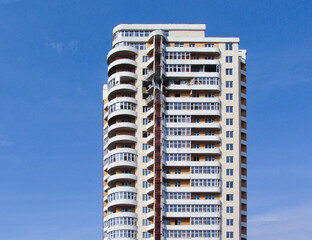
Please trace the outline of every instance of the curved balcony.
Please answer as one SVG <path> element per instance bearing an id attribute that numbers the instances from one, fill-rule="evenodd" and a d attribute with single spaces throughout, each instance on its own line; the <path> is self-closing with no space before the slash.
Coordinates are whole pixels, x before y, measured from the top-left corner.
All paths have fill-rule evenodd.
<path id="1" fill-rule="evenodd" d="M 116 103 L 129 102 L 135 104 L 137 104 L 137 100 L 135 98 L 129 97 L 119 97 L 114 99 L 110 101 L 109 100 L 108 107 L 109 107 Z"/>
<path id="2" fill-rule="evenodd" d="M 109 66 L 108 64 L 108 74 L 109 76 L 114 73 L 114 71 L 116 67 L 120 67 L 121 69 L 124 68 L 136 68 L 137 66 L 137 65 L 136 61 L 129 59 L 121 59 L 113 61 Z"/>
<path id="3" fill-rule="evenodd" d="M 113 213 L 109 215 L 108 214 L 105 218 L 105 222 L 106 222 L 114 218 L 125 217 L 137 218 L 137 214 L 136 213 L 128 212 L 119 212 L 117 213 Z"/>
<path id="4" fill-rule="evenodd" d="M 152 130 L 152 128 L 154 125 L 154 120 L 150 121 L 146 126 L 146 130 Z"/>
<path id="5" fill-rule="evenodd" d="M 115 174 L 110 176 L 107 181 L 108 184 L 111 188 L 116 182 L 117 181 L 135 181 L 137 180 L 137 176 L 133 174 L 130 174 L 122 173 L 120 174 Z"/>
<path id="6" fill-rule="evenodd" d="M 154 43 L 150 45 L 146 50 L 146 55 L 148 55 L 152 54 L 155 47 Z"/>
<path id="7" fill-rule="evenodd" d="M 147 117 L 148 117 L 152 116 L 154 112 L 154 108 L 152 108 L 146 112 Z"/>
<path id="8" fill-rule="evenodd" d="M 125 83 L 128 81 L 137 80 L 137 75 L 134 73 L 127 71 L 123 71 L 112 74 L 110 77 L 109 77 L 107 82 L 108 88 L 108 90 L 116 85 L 117 85 L 116 82 Z"/>
<path id="9" fill-rule="evenodd" d="M 136 206 L 137 204 L 137 198 L 136 193 L 137 195 L 137 189 L 133 187 L 115 187 L 108 190 L 108 202 L 107 207 L 108 209 L 112 207 L 121 206 Z"/>
<path id="10" fill-rule="evenodd" d="M 116 144 L 121 143 L 119 144 L 125 143 L 129 144 L 130 143 L 135 143 L 137 142 L 137 138 L 133 136 L 129 135 L 117 135 L 119 136 L 115 136 L 109 139 L 108 143 L 104 146 L 104 150 L 106 148 L 110 149 L 111 148 L 113 144 Z"/>
<path id="11" fill-rule="evenodd" d="M 137 156 L 137 152 L 135 149 L 129 148 L 119 148 L 111 151 L 105 156 L 104 161 L 105 162 L 106 160 L 107 164 L 104 166 L 107 166 L 107 170 L 109 174 L 113 174 L 115 169 L 118 168 L 126 168 L 130 169 L 138 167 L 137 166 L 137 159 L 136 161 Z"/>
<path id="12" fill-rule="evenodd" d="M 148 37 L 148 42 L 152 42 L 150 41 L 154 39 L 152 38 L 155 36 L 162 36 L 167 42 L 167 37 L 164 31 L 160 30 L 155 30 L 151 32 Z"/>
<path id="13" fill-rule="evenodd" d="M 117 84 L 108 90 L 107 97 L 109 101 L 112 100 L 114 94 L 116 95 L 117 91 L 119 93 L 136 93 L 138 88 L 131 84 Z"/>
<path id="14" fill-rule="evenodd" d="M 121 117 L 122 116 L 128 116 L 137 117 L 137 112 L 133 110 L 129 110 L 119 109 L 121 110 L 117 110 L 109 114 L 107 118 L 108 120 L 108 121 L 113 118 L 117 116 Z"/>
<path id="15" fill-rule="evenodd" d="M 138 50 L 135 48 L 131 46 L 119 46 L 110 50 L 108 54 L 107 55 L 107 64 L 109 64 L 116 59 L 121 58 L 130 58 L 134 57 L 138 54 Z"/>
<path id="16" fill-rule="evenodd" d="M 119 122 L 121 123 L 116 123 L 110 126 L 109 125 L 108 132 L 108 136 L 111 137 L 114 135 L 115 135 L 116 131 L 133 131 L 137 130 L 137 125 L 133 123 L 125 122 Z"/>
<path id="17" fill-rule="evenodd" d="M 151 57 L 146 63 L 146 67 L 151 67 L 154 62 L 154 57 Z"/>

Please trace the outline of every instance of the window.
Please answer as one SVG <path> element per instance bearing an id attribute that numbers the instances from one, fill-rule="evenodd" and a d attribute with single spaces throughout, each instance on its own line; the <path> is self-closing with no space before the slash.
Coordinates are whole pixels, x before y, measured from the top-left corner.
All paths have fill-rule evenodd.
<path id="1" fill-rule="evenodd" d="M 181 169 L 175 169 L 175 174 L 181 174 Z"/>
<path id="2" fill-rule="evenodd" d="M 227 181 L 226 184 L 226 188 L 233 188 L 233 181 Z"/>
<path id="3" fill-rule="evenodd" d="M 145 163 L 150 161 L 152 159 L 146 156 L 143 156 L 143 162 Z"/>
<path id="4" fill-rule="evenodd" d="M 215 144 L 207 144 L 206 143 L 205 148 L 209 148 L 210 149 L 215 148 Z"/>
<path id="5" fill-rule="evenodd" d="M 226 137 L 229 138 L 233 138 L 233 131 L 226 131 Z"/>
<path id="6" fill-rule="evenodd" d="M 233 213 L 233 207 L 227 207 L 226 210 L 227 213 Z"/>
<path id="7" fill-rule="evenodd" d="M 198 200 L 200 199 L 200 195 L 198 194 L 194 194 L 193 197 L 193 199 Z"/>
<path id="8" fill-rule="evenodd" d="M 144 202 L 145 201 L 152 199 L 151 198 L 151 196 L 147 194 L 143 194 L 142 197 Z"/>
<path id="9" fill-rule="evenodd" d="M 205 97 L 208 98 L 214 98 L 214 94 L 205 94 Z"/>
<path id="10" fill-rule="evenodd" d="M 214 60 L 214 56 L 207 56 L 206 55 L 205 60 Z"/>
<path id="11" fill-rule="evenodd" d="M 150 132 L 144 131 L 142 133 L 142 137 L 145 138 L 147 138 L 150 134 Z"/>
<path id="12" fill-rule="evenodd" d="M 231 176 L 233 175 L 233 169 L 226 169 L 226 175 Z"/>
<path id="13" fill-rule="evenodd" d="M 233 219 L 227 219 L 227 226 L 233 226 L 234 224 L 233 225 L 234 221 Z"/>
<path id="14" fill-rule="evenodd" d="M 147 169 L 142 169 L 143 174 L 142 172 L 142 174 L 145 176 L 151 173 L 151 171 Z"/>
<path id="15" fill-rule="evenodd" d="M 177 181 L 176 183 L 175 181 L 175 187 L 180 187 L 181 186 L 181 182 Z"/>
<path id="16" fill-rule="evenodd" d="M 205 159 L 205 161 L 215 161 L 215 157 L 213 156 L 206 156 Z"/>
<path id="17" fill-rule="evenodd" d="M 144 118 L 143 121 L 143 125 L 146 125 L 150 122 L 149 119 Z"/>
<path id="18" fill-rule="evenodd" d="M 232 56 L 226 56 L 226 62 L 228 63 L 232 63 Z"/>
<path id="19" fill-rule="evenodd" d="M 149 69 L 145 68 L 142 69 L 142 74 L 145 75 L 146 75 L 151 71 Z"/>
<path id="20" fill-rule="evenodd" d="M 226 125 L 233 125 L 233 119 L 226 119 Z"/>
<path id="21" fill-rule="evenodd" d="M 215 196 L 210 194 L 206 194 L 205 197 L 206 200 L 214 200 L 215 198 Z"/>
<path id="22" fill-rule="evenodd" d="M 181 94 L 177 93 L 173 96 L 178 97 L 180 97 L 180 95 Z"/>
<path id="23" fill-rule="evenodd" d="M 205 47 L 214 47 L 214 44 L 205 44 Z"/>
<path id="24" fill-rule="evenodd" d="M 226 106 L 226 112 L 228 113 L 232 113 L 233 111 L 233 106 Z"/>
<path id="25" fill-rule="evenodd" d="M 147 62 L 149 59 L 149 57 L 147 56 L 143 56 L 142 62 L 143 60 L 143 62 Z"/>
<path id="26" fill-rule="evenodd" d="M 226 150 L 233 150 L 233 144 L 226 144 Z"/>
<path id="27" fill-rule="evenodd" d="M 175 225 L 181 225 L 181 220 L 175 220 Z"/>
<path id="28" fill-rule="evenodd" d="M 193 59 L 195 60 L 199 60 L 199 56 L 194 56 Z"/>
<path id="29" fill-rule="evenodd" d="M 233 94 L 226 94 L 226 100 L 233 100 Z"/>
<path id="30" fill-rule="evenodd" d="M 150 145 L 148 144 L 143 144 L 143 150 L 146 150 L 150 148 Z"/>
<path id="31" fill-rule="evenodd" d="M 227 43 L 226 46 L 226 50 L 232 50 L 232 43 Z"/>
<path id="32" fill-rule="evenodd" d="M 175 45 L 173 46 L 178 47 L 184 47 L 184 43 L 175 43 Z"/>
<path id="33" fill-rule="evenodd" d="M 151 237 L 151 233 L 147 232 L 143 232 L 143 238 L 150 238 Z"/>
<path id="34" fill-rule="evenodd" d="M 199 132 L 194 132 L 193 135 L 195 136 L 199 136 L 200 135 Z"/>
<path id="35" fill-rule="evenodd" d="M 195 161 L 199 161 L 201 159 L 197 156 L 192 159 Z"/>
<path id="36" fill-rule="evenodd" d="M 189 47 L 195 47 L 195 44 L 189 44 Z"/>
<path id="37" fill-rule="evenodd" d="M 151 224 L 151 221 L 146 219 L 143 219 L 143 224 L 141 225 L 146 226 L 147 226 Z"/>
<path id="38" fill-rule="evenodd" d="M 147 188 L 151 186 L 151 183 L 147 182 L 148 181 L 143 181 L 142 184 L 143 188 Z"/>
<path id="39" fill-rule="evenodd" d="M 233 201 L 233 194 L 227 194 L 226 196 L 226 200 L 229 201 Z"/>
<path id="40" fill-rule="evenodd" d="M 147 207 L 143 207 L 142 209 L 143 213 L 147 213 L 151 212 L 151 209 Z"/>
<path id="41" fill-rule="evenodd" d="M 226 75 L 232 75 L 233 73 L 233 72 L 232 68 L 227 68 L 226 71 Z"/>
<path id="42" fill-rule="evenodd" d="M 226 158 L 226 162 L 229 163 L 233 163 L 233 156 L 227 156 Z"/>
<path id="43" fill-rule="evenodd" d="M 199 94 L 197 93 L 195 94 L 193 94 L 194 99 L 195 98 L 199 98 Z"/>
<path id="44" fill-rule="evenodd" d="M 131 170 L 122 170 L 122 173 L 131 174 Z"/>
<path id="45" fill-rule="evenodd" d="M 215 132 L 211 131 L 207 131 L 206 133 L 205 131 L 205 136 L 214 136 L 215 134 Z"/>
<path id="46" fill-rule="evenodd" d="M 146 106 L 143 106 L 143 112 L 146 112 L 150 110 L 150 107 Z"/>
<path id="47" fill-rule="evenodd" d="M 232 88 L 233 86 L 233 82 L 231 81 L 226 81 L 226 88 Z"/>
<path id="48" fill-rule="evenodd" d="M 122 212 L 132 212 L 131 208 L 122 208 Z"/>
<path id="49" fill-rule="evenodd" d="M 226 238 L 233 238 L 233 232 L 226 232 Z"/>
<path id="50" fill-rule="evenodd" d="M 205 123 L 214 123 L 214 119 L 205 119 Z"/>
<path id="51" fill-rule="evenodd" d="M 199 119 L 194 119 L 193 122 L 195 123 L 199 123 Z"/>

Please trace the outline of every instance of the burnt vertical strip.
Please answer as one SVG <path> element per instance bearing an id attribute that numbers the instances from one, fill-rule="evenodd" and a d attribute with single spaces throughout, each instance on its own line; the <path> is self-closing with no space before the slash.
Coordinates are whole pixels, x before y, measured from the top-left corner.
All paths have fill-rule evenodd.
<path id="1" fill-rule="evenodd" d="M 162 161 L 161 156 L 162 146 L 161 135 L 162 113 L 162 107 L 161 78 L 161 52 L 160 47 L 161 41 L 160 37 L 156 36 L 155 39 L 155 69 L 154 82 L 155 86 L 154 95 L 155 103 L 154 101 L 155 117 L 155 148 L 154 157 L 155 161 L 154 165 L 155 177 L 154 181 L 155 187 L 155 240 L 161 240 L 161 232 L 162 214 L 161 209 L 162 203 L 161 205 L 162 183 Z"/>

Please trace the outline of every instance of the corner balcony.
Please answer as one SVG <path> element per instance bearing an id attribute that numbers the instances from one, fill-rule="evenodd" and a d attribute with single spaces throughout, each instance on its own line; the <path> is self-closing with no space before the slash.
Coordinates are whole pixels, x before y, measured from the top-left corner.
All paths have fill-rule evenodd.
<path id="1" fill-rule="evenodd" d="M 123 109 L 119 109 L 121 110 L 117 110 L 109 114 L 108 115 L 108 121 L 113 118 L 116 117 L 126 116 L 137 117 L 137 112 L 133 110 Z"/>
<path id="2" fill-rule="evenodd" d="M 119 46 L 110 50 L 108 54 L 107 55 L 107 63 L 109 64 L 115 60 L 115 59 L 122 58 L 130 58 L 134 57 L 138 54 L 138 50 L 134 47 L 130 46 Z"/>
<path id="3" fill-rule="evenodd" d="M 121 83 L 127 83 L 125 82 L 130 81 L 137 80 L 137 75 L 134 73 L 127 71 L 121 71 L 113 74 L 109 77 L 107 81 L 108 83 L 108 90 L 116 85 L 117 85 L 116 82 L 117 81 Z M 114 80 L 116 81 L 114 83 L 110 83 Z"/>
<path id="4" fill-rule="evenodd" d="M 149 219 L 153 218 L 155 216 L 155 212 L 153 211 L 150 212 L 146 214 L 146 218 Z"/>
<path id="5" fill-rule="evenodd" d="M 131 143 L 137 143 L 137 138 L 133 136 L 129 135 L 117 135 L 119 136 L 115 136 L 109 139 L 108 143 L 104 146 L 104 149 L 107 148 L 109 149 L 112 148 L 113 145 L 117 144 L 128 143 L 126 144 Z"/>
<path id="6" fill-rule="evenodd" d="M 109 89 L 107 95 L 108 100 L 111 100 L 113 98 L 113 94 L 122 93 L 136 93 L 137 91 L 137 87 L 133 86 L 135 85 L 124 83 L 126 84 L 118 84 Z"/>
<path id="7" fill-rule="evenodd" d="M 109 177 L 107 182 L 110 187 L 111 187 L 118 181 L 132 181 L 132 182 L 137 180 L 137 176 L 133 174 L 128 174 L 123 173 L 119 174 L 116 174 L 112 175 Z"/>
<path id="8" fill-rule="evenodd" d="M 152 159 L 146 163 L 146 168 L 150 168 L 154 166 L 154 159 Z"/>
<path id="9" fill-rule="evenodd" d="M 150 45 L 146 50 L 146 55 L 148 55 L 152 54 L 155 47 L 154 43 Z"/>
<path id="10" fill-rule="evenodd" d="M 119 122 L 121 123 L 116 123 L 110 126 L 109 125 L 108 132 L 109 137 L 112 137 L 110 136 L 115 135 L 116 131 L 133 131 L 137 130 L 137 125 L 133 123 L 125 122 Z"/>
<path id="11" fill-rule="evenodd" d="M 149 117 L 151 117 L 152 116 L 154 112 L 154 108 L 152 108 L 146 112 L 146 116 Z"/>
<path id="12" fill-rule="evenodd" d="M 134 70 L 137 66 L 137 65 L 136 61 L 129 59 L 124 58 L 126 59 L 121 59 L 113 61 L 112 63 L 108 65 L 108 74 L 109 76 L 113 74 L 117 67 L 121 69 L 127 68 L 125 69 L 133 68 Z"/>

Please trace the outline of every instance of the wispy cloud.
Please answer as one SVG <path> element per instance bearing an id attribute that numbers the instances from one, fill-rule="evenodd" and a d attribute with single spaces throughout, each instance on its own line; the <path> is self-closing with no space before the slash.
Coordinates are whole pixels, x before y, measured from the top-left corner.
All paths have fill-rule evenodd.
<path id="1" fill-rule="evenodd" d="M 48 46 L 53 49 L 59 53 L 61 53 L 66 50 L 69 50 L 74 52 L 77 51 L 78 47 L 78 41 L 76 40 L 72 40 L 68 42 L 68 43 L 60 41 L 48 41 L 47 46 Z"/>
<path id="2" fill-rule="evenodd" d="M 306 240 L 311 239 L 312 231 L 312 217 L 311 219 L 312 211 L 312 203 L 307 204 L 295 207 L 296 206 L 291 206 L 287 208 L 281 209 L 251 217 L 248 221 L 248 234 L 251 239 L 256 240 L 264 239 L 269 240 L 277 239 L 290 240 L 295 239 Z"/>

